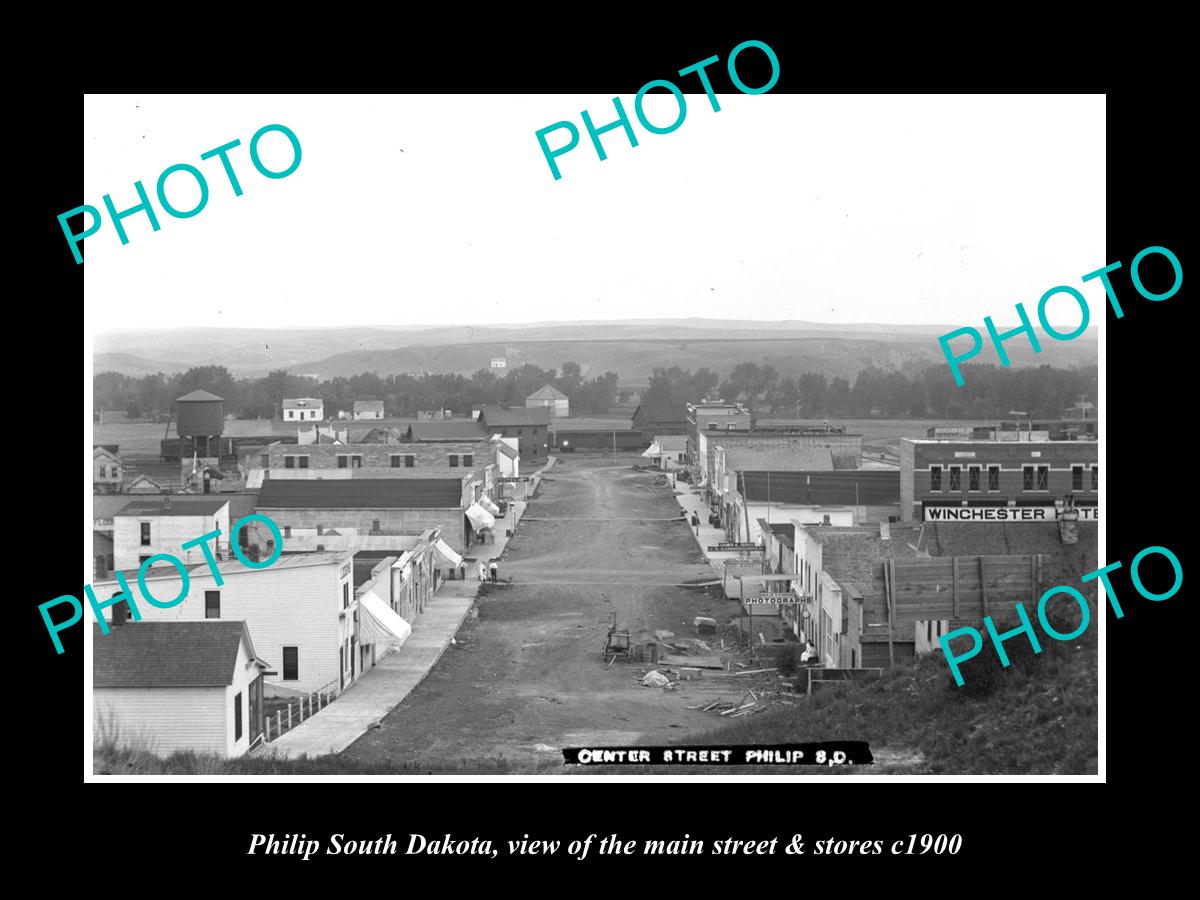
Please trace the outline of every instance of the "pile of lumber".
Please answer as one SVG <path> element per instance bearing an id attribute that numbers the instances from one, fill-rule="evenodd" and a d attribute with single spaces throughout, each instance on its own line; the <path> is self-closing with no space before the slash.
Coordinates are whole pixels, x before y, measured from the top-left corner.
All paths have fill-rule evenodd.
<path id="1" fill-rule="evenodd" d="M 702 711 L 711 711 L 716 712 L 720 715 L 735 718 L 760 712 L 765 708 L 753 690 L 746 692 L 739 701 L 735 702 L 718 699 L 697 708 Z"/>

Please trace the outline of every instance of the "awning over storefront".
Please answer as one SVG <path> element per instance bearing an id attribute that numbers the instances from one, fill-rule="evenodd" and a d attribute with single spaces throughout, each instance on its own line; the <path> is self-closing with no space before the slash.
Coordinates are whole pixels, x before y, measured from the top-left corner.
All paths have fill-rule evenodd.
<path id="1" fill-rule="evenodd" d="M 500 509 L 492 500 L 486 496 L 481 496 L 478 502 L 488 512 L 494 516 L 500 515 Z"/>
<path id="2" fill-rule="evenodd" d="M 412 633 L 412 627 L 372 590 L 368 590 L 358 597 L 359 609 L 359 629 L 358 640 L 360 644 L 391 644 L 402 645 Z"/>
<path id="3" fill-rule="evenodd" d="M 451 566 L 456 568 L 462 565 L 462 556 L 453 550 L 443 539 L 439 538 L 435 543 L 434 546 L 437 551 Z"/>
<path id="4" fill-rule="evenodd" d="M 464 513 L 470 521 L 474 529 L 478 531 L 484 528 L 492 528 L 495 524 L 495 520 L 492 514 L 489 512 L 477 502 L 473 502 Z"/>
<path id="5" fill-rule="evenodd" d="M 663 452 L 660 444 L 656 441 L 653 441 L 647 450 L 642 453 L 642 456 L 646 458 L 657 458 L 661 456 Z"/>

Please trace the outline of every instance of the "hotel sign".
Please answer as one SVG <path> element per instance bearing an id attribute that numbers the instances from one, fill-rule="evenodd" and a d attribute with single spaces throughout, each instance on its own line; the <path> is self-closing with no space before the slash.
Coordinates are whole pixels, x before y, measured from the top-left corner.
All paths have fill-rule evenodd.
<path id="1" fill-rule="evenodd" d="M 933 506 L 925 505 L 924 510 L 924 522 L 1056 522 L 1062 518 L 1062 510 L 1055 506 L 1002 507 L 994 506 Z M 1098 507 L 1075 507 L 1079 521 L 1098 522 Z"/>
<path id="2" fill-rule="evenodd" d="M 762 552 L 764 548 L 760 545 L 755 543 L 741 542 L 722 542 L 715 545 L 707 545 L 707 552 Z"/>

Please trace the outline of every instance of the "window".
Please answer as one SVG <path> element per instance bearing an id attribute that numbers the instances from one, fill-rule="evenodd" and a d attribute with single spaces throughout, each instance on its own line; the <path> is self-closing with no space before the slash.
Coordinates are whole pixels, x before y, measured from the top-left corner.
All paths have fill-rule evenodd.
<path id="1" fill-rule="evenodd" d="M 323 528 L 323 524 L 319 523 L 316 526 L 316 532 L 319 537 L 324 534 Z"/>
<path id="2" fill-rule="evenodd" d="M 349 461 L 349 457 L 342 455 L 337 455 L 337 468 L 348 468 Z"/>
<path id="3" fill-rule="evenodd" d="M 283 525 L 283 535 L 286 539 L 291 537 L 291 525 Z"/>
<path id="4" fill-rule="evenodd" d="M 349 582 L 344 582 L 342 586 L 343 600 L 343 609 L 347 609 L 349 605 Z"/>
<path id="5" fill-rule="evenodd" d="M 930 466 L 930 492 L 942 492 L 942 466 Z"/>
<path id="6" fill-rule="evenodd" d="M 149 546 L 151 543 L 151 523 L 147 522 L 142 522 L 140 525 L 140 542 L 141 546 Z"/>
<path id="7" fill-rule="evenodd" d="M 99 468 L 99 477 L 103 479 L 107 477 L 107 470 L 106 466 L 102 465 Z"/>
<path id="8" fill-rule="evenodd" d="M 361 468 L 363 461 L 363 456 L 355 454 L 351 458 L 351 466 L 354 468 Z"/>
<path id="9" fill-rule="evenodd" d="M 1037 466 L 1037 491 L 1048 491 L 1048 480 L 1049 466 Z"/>
<path id="10" fill-rule="evenodd" d="M 1034 490 L 1034 477 L 1033 466 L 1025 465 L 1022 469 L 1023 478 L 1022 483 L 1022 487 L 1023 491 L 1030 491 Z"/>
<path id="11" fill-rule="evenodd" d="M 949 491 L 961 491 L 961 467 L 957 466 L 949 466 Z"/>
<path id="12" fill-rule="evenodd" d="M 298 680 L 298 647 L 294 646 L 284 646 L 282 649 L 283 665 L 283 680 L 288 681 L 293 681 Z"/>
<path id="13" fill-rule="evenodd" d="M 213 591 L 205 591 L 205 619 L 220 619 L 220 591 Z"/>
<path id="14" fill-rule="evenodd" d="M 469 467 L 473 466 L 473 454 L 466 454 L 462 456 L 462 465 L 465 467 Z"/>
<path id="15" fill-rule="evenodd" d="M 299 456 L 299 468 L 304 469 L 309 469 L 309 456 Z"/>
<path id="16" fill-rule="evenodd" d="M 718 430 L 718 423 L 714 422 L 707 423 L 707 428 L 711 430 Z"/>
<path id="17" fill-rule="evenodd" d="M 1083 490 L 1084 480 L 1084 465 L 1072 465 L 1072 490 Z"/>
<path id="18" fill-rule="evenodd" d="M 138 556 L 139 564 L 139 569 L 149 558 L 150 560 L 150 555 L 143 554 Z"/>
<path id="19" fill-rule="evenodd" d="M 731 423 L 727 425 L 727 431 L 731 431 L 735 430 L 735 423 Z"/>
<path id="20" fill-rule="evenodd" d="M 823 520 L 822 524 L 827 526 L 831 525 L 831 518 L 829 514 L 823 515 Z"/>
<path id="21" fill-rule="evenodd" d="M 317 413 L 315 410 L 310 412 L 310 418 L 315 419 L 317 418 Z"/>
<path id="22" fill-rule="evenodd" d="M 1094 464 L 1091 468 L 1091 489 L 1094 491 L 1098 490 L 1098 464 Z"/>
<path id="23" fill-rule="evenodd" d="M 994 492 L 999 491 L 1000 487 L 999 483 L 1000 479 L 1000 466 L 994 465 L 988 465 L 988 492 Z"/>
<path id="24" fill-rule="evenodd" d="M 292 456 L 285 456 L 284 461 L 285 469 L 291 469 L 296 468 L 296 457 Z"/>
<path id="25" fill-rule="evenodd" d="M 459 463 L 459 458 L 457 454 L 450 454 L 448 458 L 450 467 L 458 467 Z"/>
<path id="26" fill-rule="evenodd" d="M 968 466 L 968 490 L 974 492 L 980 491 L 980 478 L 981 470 L 979 466 Z"/>
<path id="27" fill-rule="evenodd" d="M 415 466 L 415 455 L 406 455 L 405 458 L 404 464 L 406 468 L 411 468 Z"/>
<path id="28" fill-rule="evenodd" d="M 379 533 L 381 529 L 381 524 L 380 520 L 373 520 L 372 529 L 372 533 Z"/>
<path id="29" fill-rule="evenodd" d="M 235 696 L 234 701 L 234 729 L 235 741 L 241 740 L 243 729 L 242 704 L 242 693 L 238 692 Z"/>
<path id="30" fill-rule="evenodd" d="M 393 468 L 397 468 L 401 466 L 401 455 L 397 454 L 391 454 L 390 457 L 390 466 Z"/>

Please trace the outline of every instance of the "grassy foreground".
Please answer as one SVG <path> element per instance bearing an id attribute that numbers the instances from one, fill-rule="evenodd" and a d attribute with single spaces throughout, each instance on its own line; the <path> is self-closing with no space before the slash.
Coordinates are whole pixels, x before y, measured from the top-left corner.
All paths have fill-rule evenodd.
<path id="1" fill-rule="evenodd" d="M 736 720 L 687 742 L 695 746 L 764 745 L 832 740 L 866 740 L 871 746 L 877 766 L 834 769 L 815 766 L 574 766 L 565 771 L 557 757 L 538 764 L 498 757 L 466 762 L 422 760 L 365 763 L 334 756 L 288 760 L 255 757 L 227 760 L 191 753 L 176 753 L 164 759 L 143 750 L 118 749 L 109 741 L 94 750 L 95 775 L 328 775 L 681 774 L 1096 774 L 1097 768 L 1098 716 L 1097 651 L 1093 628 L 1079 640 L 1067 644 L 1046 640 L 1039 656 L 1015 640 L 1008 642 L 1013 666 L 1002 670 L 989 646 L 963 667 L 965 686 L 956 687 L 940 654 L 925 657 L 889 672 L 882 679 L 819 691 L 810 701 Z"/>

